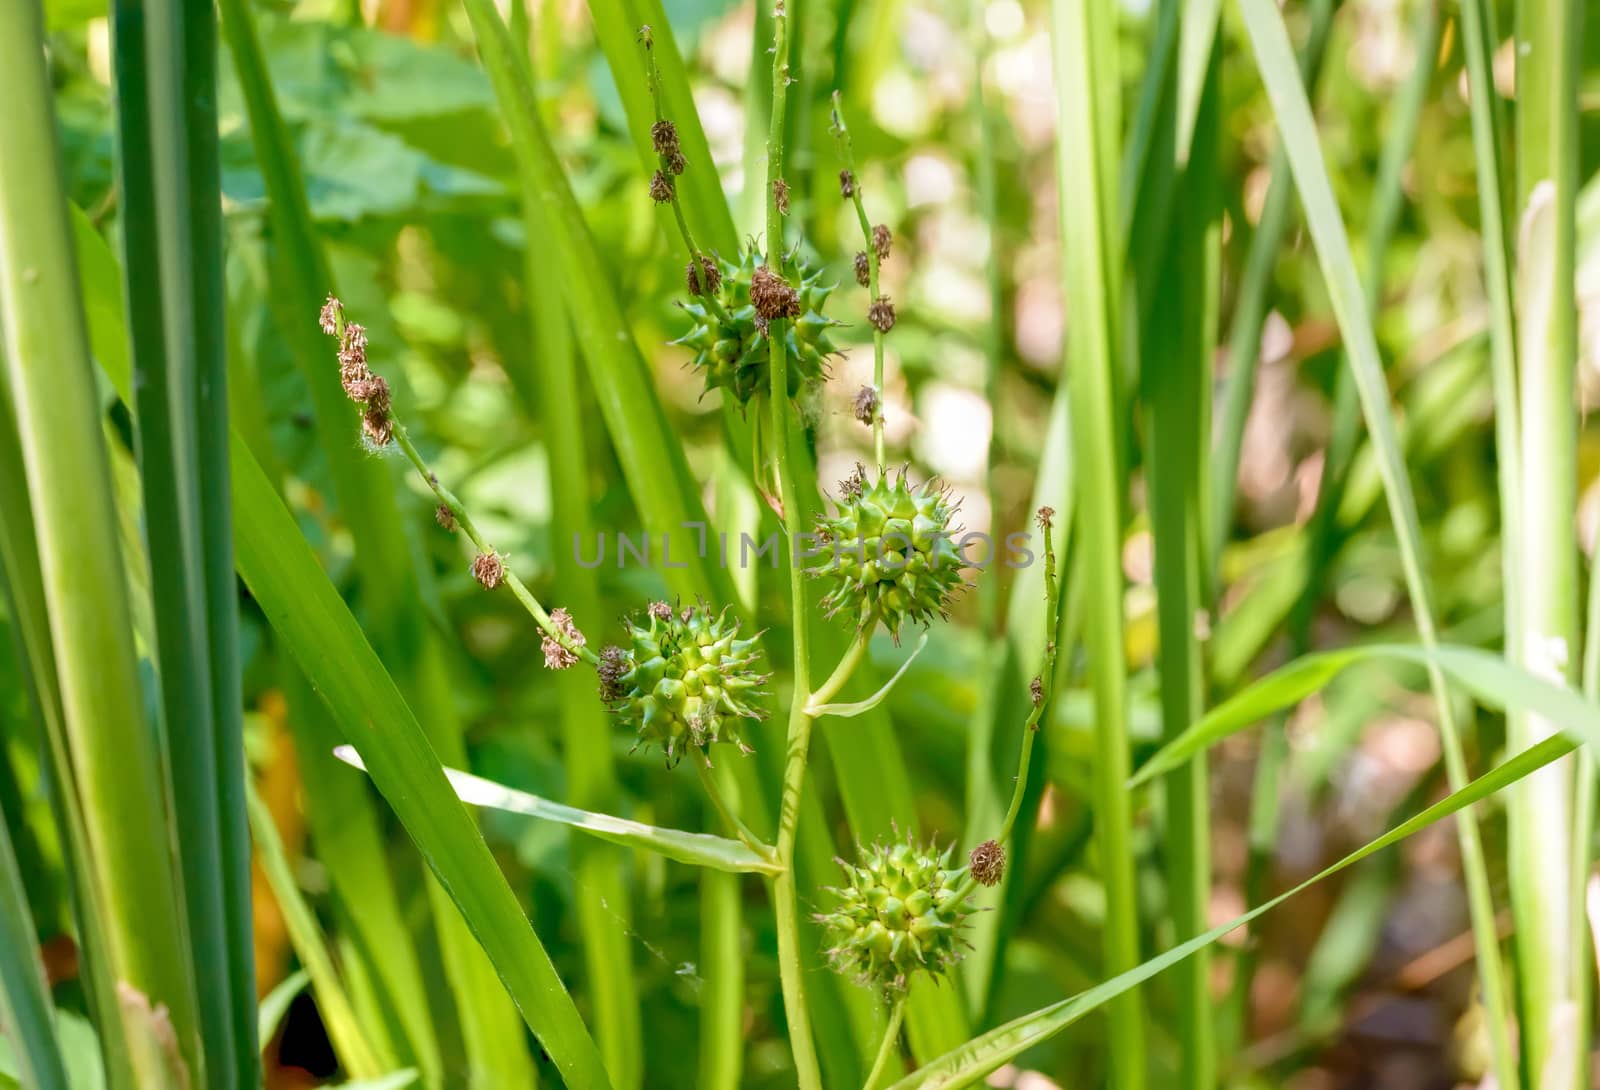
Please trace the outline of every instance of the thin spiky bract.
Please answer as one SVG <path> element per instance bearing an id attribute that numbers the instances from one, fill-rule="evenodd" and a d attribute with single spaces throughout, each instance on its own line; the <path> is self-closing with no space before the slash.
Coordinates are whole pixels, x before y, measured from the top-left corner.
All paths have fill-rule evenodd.
<path id="1" fill-rule="evenodd" d="M 860 851 L 859 865 L 838 860 L 846 875 L 846 885 L 828 890 L 839 899 L 833 910 L 815 918 L 825 928 L 830 964 L 862 985 L 895 995 L 904 991 L 917 971 L 940 975 L 961 958 L 961 926 L 973 910 L 959 891 L 963 871 L 951 868 L 953 845 L 941 853 L 932 841 L 925 848 L 908 837 L 888 844 L 877 843 Z"/>
<path id="2" fill-rule="evenodd" d="M 725 610 L 715 613 L 702 604 L 675 610 L 665 603 L 657 603 L 640 615 L 626 620 L 630 647 L 614 657 L 608 648 L 606 662 L 612 663 L 611 677 L 602 671 L 602 695 L 618 718 L 638 732 L 639 744 L 663 748 L 669 768 L 677 763 L 690 746 L 703 750 L 715 743 L 733 743 L 746 753 L 751 751 L 745 728 L 765 715 L 756 702 L 769 675 L 757 672 L 757 639 L 738 639 L 738 623 Z"/>
<path id="3" fill-rule="evenodd" d="M 701 372 L 707 391 L 720 388 L 729 391 L 743 407 L 757 394 L 770 390 L 770 353 L 766 325 L 751 299 L 751 286 L 757 270 L 763 266 L 764 257 L 751 248 L 737 265 L 720 260 L 720 280 L 712 289 L 722 312 L 698 298 L 681 306 L 696 322 L 689 332 L 672 343 L 695 349 L 692 367 Z M 822 315 L 823 306 L 836 285 L 823 283 L 823 270 L 810 271 L 803 261 L 798 261 L 798 313 L 784 327 L 788 361 L 787 392 L 792 399 L 826 377 L 826 359 L 838 351 L 827 335 L 829 328 L 841 324 Z"/>
<path id="4" fill-rule="evenodd" d="M 965 562 L 953 538 L 959 530 L 951 524 L 956 512 L 946 489 L 930 481 L 913 488 L 904 471 L 882 473 L 870 486 L 858 475 L 842 483 L 838 515 L 818 517 L 817 529 L 821 550 L 819 562 L 807 572 L 830 583 L 822 605 L 829 615 L 844 613 L 854 618 L 858 628 L 867 628 L 880 619 L 896 640 L 905 621 L 928 624 L 935 614 L 945 616 L 950 599 L 964 583 L 961 571 Z"/>

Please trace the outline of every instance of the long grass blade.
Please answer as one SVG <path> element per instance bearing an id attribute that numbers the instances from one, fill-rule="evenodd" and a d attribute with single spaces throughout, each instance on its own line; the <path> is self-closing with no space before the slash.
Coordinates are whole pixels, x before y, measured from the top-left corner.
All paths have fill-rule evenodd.
<path id="1" fill-rule="evenodd" d="M 0 316 L 38 547 L 73 780 L 61 788 L 79 792 L 109 961 L 116 980 L 150 1008 L 163 1003 L 169 1010 L 177 1054 L 191 1077 L 203 1082 L 205 1073 L 179 888 L 168 844 L 162 755 L 146 720 L 117 538 L 106 452 L 74 261 L 43 46 L 42 17 L 37 3 L 25 1 L 0 9 L 0 78 L 8 108 L 0 113 L 0 141 L 9 151 L 0 160 Z M 124 1002 L 122 1012 L 134 1065 L 151 1057 L 148 1022 Z M 138 1070 L 158 1087 L 169 1073 L 160 1065 Z"/>
<path id="2" fill-rule="evenodd" d="M 1281 14 L 1268 0 L 1240 0 L 1240 6 L 1301 200 L 1358 393 L 1398 541 L 1408 591 L 1422 645 L 1431 649 L 1437 642 L 1432 603 L 1423 561 L 1418 514 L 1389 405 L 1389 397 L 1377 344 L 1342 219 L 1327 174 L 1309 103 L 1299 78 Z M 1493 910 L 1476 819 L 1469 810 L 1457 824 L 1496 1072 L 1508 1086 L 1512 1065 L 1505 1030 L 1510 1021 Z M 1429 664 L 1430 684 L 1437 709 L 1447 770 L 1452 786 L 1460 787 L 1467 779 L 1462 743 L 1442 674 L 1437 664 Z"/>
<path id="3" fill-rule="evenodd" d="M 1571 753 L 1575 743 L 1556 736 L 1526 750 L 1292 888 L 1237 917 L 1172 948 L 1126 972 L 1064 1000 L 1017 1019 L 978 1038 L 898 1082 L 891 1090 L 950 1090 L 971 1085 L 1030 1048 L 1041 1043 L 1167 969 L 1320 882 L 1435 823 L 1468 808 Z"/>
<path id="4" fill-rule="evenodd" d="M 0 1023 L 16 1050 L 21 1073 L 27 1085 L 42 1090 L 67 1090 L 69 1085 L 54 1022 L 54 1012 L 42 966 L 38 960 L 36 931 L 8 828 L 0 822 Z"/>

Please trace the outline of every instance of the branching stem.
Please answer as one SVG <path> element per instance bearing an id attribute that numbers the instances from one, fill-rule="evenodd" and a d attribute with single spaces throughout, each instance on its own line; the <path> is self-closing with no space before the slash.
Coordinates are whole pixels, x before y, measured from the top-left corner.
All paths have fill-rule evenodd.
<path id="1" fill-rule="evenodd" d="M 862 232 L 869 271 L 869 301 L 876 301 L 880 296 L 880 257 L 873 238 L 873 229 L 864 209 L 860 177 L 856 170 L 851 139 L 840 107 L 840 91 L 834 90 L 833 95 L 832 128 L 840 149 L 841 158 L 851 178 L 850 193 Z M 880 403 L 873 419 L 874 454 L 877 467 L 882 468 L 885 464 L 885 448 L 883 418 L 884 370 L 884 332 L 874 326 L 873 336 L 874 352 L 874 372 L 873 385 Z"/>

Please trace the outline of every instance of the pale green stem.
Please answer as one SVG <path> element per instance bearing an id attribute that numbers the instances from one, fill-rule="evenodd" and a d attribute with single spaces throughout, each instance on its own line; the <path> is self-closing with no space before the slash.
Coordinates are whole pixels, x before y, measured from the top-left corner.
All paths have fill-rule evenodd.
<path id="1" fill-rule="evenodd" d="M 887 1026 L 873 1065 L 864 1084 L 864 1090 L 874 1090 L 887 1069 L 899 1039 L 905 1011 L 906 996 L 902 995 L 894 1002 Z"/>
<path id="2" fill-rule="evenodd" d="M 755 853 L 765 859 L 770 860 L 774 859 L 774 848 L 760 840 L 734 813 L 726 803 L 712 773 L 710 762 L 697 754 L 691 761 L 712 804 L 727 826 L 735 831 L 740 840 Z"/>
<path id="3" fill-rule="evenodd" d="M 862 232 L 869 268 L 869 302 L 875 302 L 880 296 L 880 259 L 873 240 L 873 230 L 864 208 L 861 179 L 856 169 L 851 139 L 840 106 L 840 93 L 836 90 L 833 94 L 832 124 L 839 145 L 842 160 L 851 177 L 851 197 Z M 873 334 L 874 354 L 874 370 L 873 387 L 879 399 L 879 406 L 873 420 L 874 455 L 877 466 L 881 469 L 885 464 L 884 417 L 883 408 L 884 386 L 884 332 L 874 326 Z"/>
<path id="4" fill-rule="evenodd" d="M 870 644 L 871 628 L 863 628 L 842 657 L 830 676 L 813 691 L 807 703 L 808 708 L 815 709 L 831 701 L 848 682 L 856 669 L 865 658 Z"/>
<path id="5" fill-rule="evenodd" d="M 787 755 L 782 785 L 776 858 L 782 869 L 773 886 L 781 981 L 798 1084 L 804 1090 L 821 1090 L 821 1075 L 805 997 L 804 972 L 799 947 L 794 846 L 813 720 L 806 710 L 809 699 L 809 634 L 804 586 L 793 552 L 802 530 L 800 501 L 790 460 L 788 378 L 784 320 L 776 319 L 769 325 L 771 444 L 790 558 L 788 574 L 791 596 L 793 647 L 793 692 L 787 734 Z M 766 261 L 769 268 L 782 275 L 782 220 L 772 195 L 773 183 L 783 177 L 783 126 L 789 76 L 787 20 L 782 0 L 773 11 L 774 37 L 771 114 L 769 118 L 766 226 Z"/>

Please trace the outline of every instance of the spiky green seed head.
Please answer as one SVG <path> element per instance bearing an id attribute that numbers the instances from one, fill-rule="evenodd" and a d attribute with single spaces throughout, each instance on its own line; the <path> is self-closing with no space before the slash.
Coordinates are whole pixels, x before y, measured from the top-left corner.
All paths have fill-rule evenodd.
<path id="1" fill-rule="evenodd" d="M 635 729 L 641 745 L 661 747 L 671 768 L 691 746 L 703 750 L 716 743 L 732 743 L 747 753 L 752 751 L 746 732 L 750 724 L 764 716 L 756 702 L 769 675 L 758 673 L 756 639 L 738 639 L 738 623 L 728 618 L 726 609 L 716 614 L 703 605 L 678 609 L 659 601 L 627 621 L 628 648 L 609 648 L 601 655 L 601 695 L 621 721 Z"/>
<path id="2" fill-rule="evenodd" d="M 832 910 L 815 917 L 824 928 L 832 967 L 861 984 L 889 994 L 903 992 L 917 971 L 941 974 L 962 957 L 962 927 L 971 910 L 958 894 L 963 870 L 951 868 L 953 846 L 941 853 L 931 841 L 925 848 L 908 838 L 888 844 L 878 843 L 860 851 L 858 865 L 838 860 L 846 875 L 846 885 L 828 890 L 837 900 Z"/>
<path id="3" fill-rule="evenodd" d="M 738 265 L 719 260 L 721 276 L 712 288 L 723 314 L 698 297 L 682 305 L 695 325 L 674 343 L 694 350 L 693 367 L 702 374 L 706 389 L 726 389 L 743 408 L 758 393 L 766 393 L 770 387 L 767 325 L 752 301 L 751 290 L 757 269 L 762 267 L 762 256 L 751 248 Z M 838 323 L 824 316 L 823 306 L 836 285 L 823 283 L 823 270 L 810 271 L 801 261 L 798 272 L 796 313 L 785 329 L 788 369 L 788 395 L 793 398 L 825 377 L 828 357 L 838 352 L 827 332 Z"/>
<path id="4" fill-rule="evenodd" d="M 952 525 L 956 510 L 946 490 L 930 481 L 913 488 L 905 473 L 884 472 L 869 485 L 860 466 L 854 476 L 841 483 L 837 515 L 818 517 L 816 532 L 820 554 L 808 573 L 829 584 L 822 603 L 829 615 L 844 614 L 862 630 L 881 620 L 896 640 L 906 620 L 927 625 L 935 614 L 945 616 L 950 599 L 965 583 L 960 570 L 966 565 L 954 538 L 960 529 Z"/>

